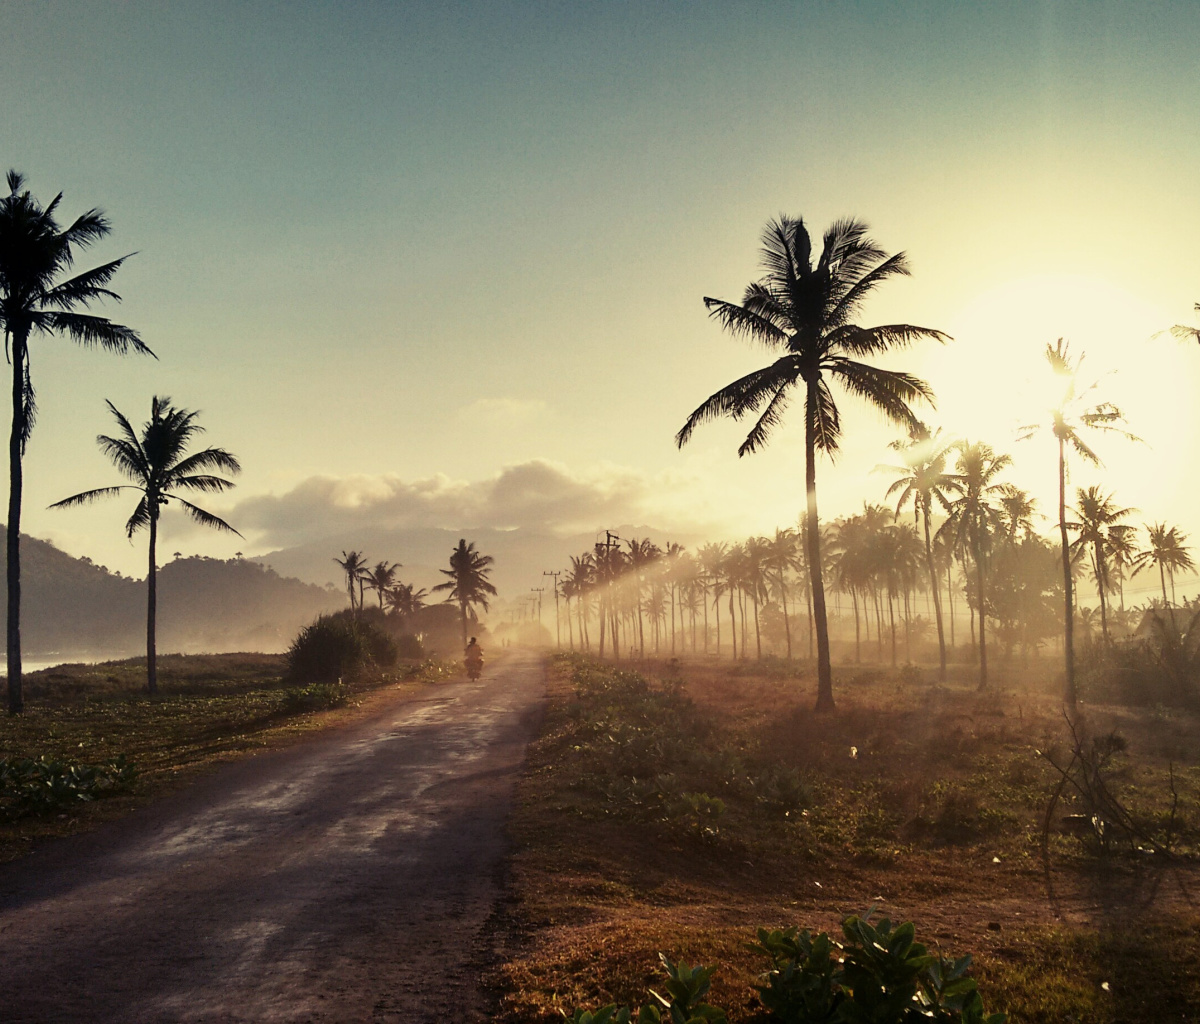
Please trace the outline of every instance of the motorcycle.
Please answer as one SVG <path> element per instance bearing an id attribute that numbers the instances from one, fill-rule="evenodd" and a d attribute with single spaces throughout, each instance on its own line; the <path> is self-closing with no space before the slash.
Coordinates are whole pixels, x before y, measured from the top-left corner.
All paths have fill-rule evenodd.
<path id="1" fill-rule="evenodd" d="M 466 670 L 468 678 L 473 681 L 478 680 L 482 672 L 483 662 L 483 658 L 478 658 L 466 661 Z"/>

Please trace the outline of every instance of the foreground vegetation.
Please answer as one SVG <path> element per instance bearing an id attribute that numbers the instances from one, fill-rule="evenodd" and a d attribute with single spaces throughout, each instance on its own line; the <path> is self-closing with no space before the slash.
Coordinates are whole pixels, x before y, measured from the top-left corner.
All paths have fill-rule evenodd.
<path id="1" fill-rule="evenodd" d="M 765 965 L 749 948 L 759 926 L 839 933 L 842 920 L 875 908 L 875 919 L 911 920 L 933 954 L 957 958 L 972 952 L 983 1005 L 1018 1022 L 1188 1020 L 1200 1013 L 1200 914 L 1187 901 L 1200 848 L 1200 722 L 1185 712 L 1089 706 L 1081 729 L 1111 754 L 1101 770 L 1107 790 L 1148 841 L 1102 843 L 1076 791 L 1062 793 L 1048 830 L 1043 817 L 1062 779 L 1049 758 L 1066 766 L 1073 741 L 1057 699 L 1038 696 L 1050 688 L 1007 681 L 979 694 L 971 668 L 953 666 L 946 686 L 923 681 L 919 675 L 837 668 L 839 711 L 814 717 L 812 677 L 782 662 L 741 665 L 644 662 L 632 673 L 572 656 L 555 661 L 543 734 L 533 747 L 513 826 L 517 849 L 513 871 L 517 919 L 527 943 L 499 972 L 506 1020 L 546 1020 L 610 1005 L 638 1005 L 661 980 L 660 952 L 672 963 L 715 967 L 707 1000 L 735 1021 L 768 1019 L 755 990 Z"/>
<path id="2" fill-rule="evenodd" d="M 152 697 L 145 693 L 146 664 L 143 658 L 89 665 L 66 665 L 26 675 L 26 714 L 0 719 L 0 862 L 28 853 L 39 839 L 85 831 L 167 792 L 205 770 L 230 759 L 282 745 L 314 729 L 342 720 L 380 688 L 443 679 L 449 669 L 437 661 L 395 660 L 391 669 L 370 668 L 333 683 L 289 677 L 285 655 L 229 654 L 159 657 L 159 695 Z"/>

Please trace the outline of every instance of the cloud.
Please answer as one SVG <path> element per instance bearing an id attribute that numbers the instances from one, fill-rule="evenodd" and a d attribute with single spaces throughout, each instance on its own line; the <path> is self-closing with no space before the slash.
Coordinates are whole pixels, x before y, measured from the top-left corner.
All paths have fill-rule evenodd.
<path id="1" fill-rule="evenodd" d="M 522 425 L 540 420 L 549 415 L 549 407 L 545 401 L 538 399 L 521 399 L 509 397 L 492 397 L 478 399 L 459 409 L 458 416 L 475 424 L 483 424 L 493 427 Z"/>
<path id="2" fill-rule="evenodd" d="M 250 497 L 237 504 L 230 514 L 243 531 L 253 531 L 262 545 L 285 547 L 346 530 L 368 528 L 520 528 L 558 533 L 592 530 L 603 524 L 654 521 L 661 524 L 669 515 L 659 498 L 681 480 L 665 481 L 625 467 L 601 466 L 580 475 L 557 463 L 538 459 L 507 467 L 488 479 L 472 481 L 454 480 L 442 474 L 412 482 L 393 475 L 313 476 L 283 494 Z"/>

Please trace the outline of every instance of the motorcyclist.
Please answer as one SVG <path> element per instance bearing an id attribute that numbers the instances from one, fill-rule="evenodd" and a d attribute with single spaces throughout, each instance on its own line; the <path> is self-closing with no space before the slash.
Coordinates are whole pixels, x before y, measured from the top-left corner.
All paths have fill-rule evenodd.
<path id="1" fill-rule="evenodd" d="M 473 676 L 477 676 L 482 668 L 483 660 L 483 656 L 482 649 L 475 637 L 471 637 L 465 651 L 464 660 L 469 674 Z"/>

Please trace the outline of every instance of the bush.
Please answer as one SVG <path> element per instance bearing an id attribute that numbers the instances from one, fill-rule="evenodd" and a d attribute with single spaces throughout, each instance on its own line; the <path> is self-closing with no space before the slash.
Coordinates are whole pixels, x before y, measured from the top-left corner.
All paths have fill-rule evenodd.
<path id="1" fill-rule="evenodd" d="M 348 690 L 341 681 L 333 683 L 314 683 L 302 688 L 293 688 L 286 691 L 284 701 L 285 710 L 293 712 L 324 710 L 345 705 L 349 698 Z"/>
<path id="2" fill-rule="evenodd" d="M 967 976 L 972 956 L 951 959 L 930 955 L 922 944 L 915 942 L 915 928 L 910 922 L 893 927 L 887 918 L 872 926 L 867 918 L 852 916 L 842 922 L 844 942 L 838 942 L 826 933 L 813 934 L 793 927 L 781 930 L 759 929 L 750 950 L 766 957 L 771 963 L 756 989 L 767 1020 L 779 1024 L 917 1024 L 924 1021 L 945 1024 L 1005 1024 L 1005 1014 L 986 1015 L 975 981 Z M 666 995 L 651 991 L 654 1001 L 644 1004 L 635 1019 L 630 1008 L 611 1004 L 591 1013 L 579 1009 L 565 1018 L 575 1024 L 658 1024 L 665 1019 L 678 1024 L 725 1024 L 726 1012 L 705 1002 L 715 968 L 675 964 L 659 954 L 667 974 Z"/>
<path id="3" fill-rule="evenodd" d="M 13 820 L 28 815 L 37 815 L 68 810 L 82 802 L 86 802 L 127 789 L 137 777 L 138 770 L 122 756 L 98 765 L 54 760 L 44 756 L 39 759 L 0 759 L 0 820 Z"/>
<path id="4" fill-rule="evenodd" d="M 288 679 L 296 682 L 331 683 L 358 677 L 370 667 L 391 668 L 396 662 L 398 655 L 396 641 L 368 623 L 341 615 L 319 616 L 313 624 L 303 628 L 288 650 Z"/>

